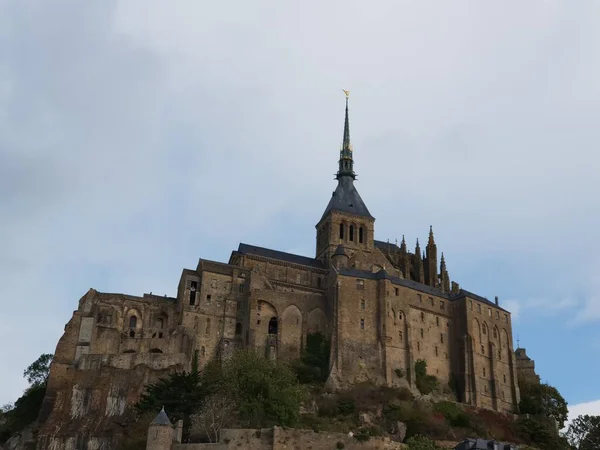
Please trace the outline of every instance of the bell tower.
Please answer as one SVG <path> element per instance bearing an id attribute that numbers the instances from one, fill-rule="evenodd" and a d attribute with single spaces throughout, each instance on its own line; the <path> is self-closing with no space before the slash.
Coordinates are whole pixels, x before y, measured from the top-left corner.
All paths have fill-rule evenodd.
<path id="1" fill-rule="evenodd" d="M 350 140 L 348 104 L 349 92 L 344 91 L 346 97 L 345 116 L 343 138 L 338 164 L 338 171 L 335 177 L 338 184 L 326 209 L 316 228 L 317 232 L 316 247 L 316 258 L 327 263 L 340 244 L 345 250 L 350 257 L 355 251 L 371 252 L 374 248 L 374 223 L 375 219 L 369 212 L 354 184 L 357 176 L 354 171 L 353 149 Z"/>

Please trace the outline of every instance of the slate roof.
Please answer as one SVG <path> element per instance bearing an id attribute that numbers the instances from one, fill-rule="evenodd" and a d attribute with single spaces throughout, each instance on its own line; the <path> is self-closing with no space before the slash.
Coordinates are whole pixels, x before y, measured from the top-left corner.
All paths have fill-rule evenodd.
<path id="1" fill-rule="evenodd" d="M 238 249 L 239 253 L 259 256 L 272 259 L 285 261 L 291 263 L 322 269 L 324 268 L 323 264 L 320 260 L 303 256 L 293 254 L 261 247 L 240 243 Z"/>
<path id="2" fill-rule="evenodd" d="M 475 439 L 471 439 L 469 438 L 458 444 L 453 450 L 518 450 L 518 447 L 511 444 L 506 444 L 493 440 L 487 440 L 479 438 Z"/>
<path id="3" fill-rule="evenodd" d="M 339 211 L 355 215 L 373 218 L 359 194 L 354 185 L 354 181 L 351 177 L 345 176 L 339 177 L 338 185 L 333 193 L 332 197 L 323 214 L 321 220 L 331 211 Z"/>
<path id="4" fill-rule="evenodd" d="M 397 245 L 393 243 L 383 241 L 375 240 L 374 239 L 374 243 L 375 247 L 388 252 L 400 251 L 400 247 Z"/>
<path id="5" fill-rule="evenodd" d="M 172 426 L 172 424 L 169 419 L 165 412 L 164 407 L 163 407 L 159 413 L 152 422 L 151 425 L 165 425 Z"/>

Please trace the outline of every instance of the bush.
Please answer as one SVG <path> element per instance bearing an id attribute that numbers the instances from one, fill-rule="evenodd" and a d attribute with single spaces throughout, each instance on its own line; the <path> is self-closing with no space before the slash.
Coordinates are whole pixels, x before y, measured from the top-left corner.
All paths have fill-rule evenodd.
<path id="1" fill-rule="evenodd" d="M 469 416 L 465 412 L 458 404 L 452 402 L 445 401 L 434 404 L 433 408 L 434 412 L 442 414 L 447 421 L 451 426 L 457 427 L 461 427 L 465 428 L 470 427 L 471 423 Z"/>
<path id="2" fill-rule="evenodd" d="M 307 334 L 307 344 L 300 361 L 295 362 L 293 368 L 297 376 L 300 383 L 305 384 L 321 384 L 325 382 L 329 374 L 329 366 L 330 344 L 321 332 Z"/>
<path id="3" fill-rule="evenodd" d="M 415 363 L 415 371 L 416 385 L 421 394 L 425 395 L 429 394 L 438 388 L 438 381 L 436 377 L 432 375 L 427 375 L 427 362 L 424 360 L 417 360 Z"/>
<path id="4" fill-rule="evenodd" d="M 405 374 L 404 370 L 400 368 L 398 368 L 394 370 L 396 374 L 399 378 L 403 378 Z"/>
<path id="5" fill-rule="evenodd" d="M 409 450 L 442 450 L 442 448 L 438 446 L 435 442 L 430 439 L 426 437 L 421 435 L 417 435 L 409 438 L 406 442 Z"/>
<path id="6" fill-rule="evenodd" d="M 368 441 L 371 437 L 376 436 L 380 436 L 384 433 L 382 429 L 375 425 L 370 426 L 362 427 L 357 430 L 354 435 L 354 438 L 360 442 L 364 442 Z"/>

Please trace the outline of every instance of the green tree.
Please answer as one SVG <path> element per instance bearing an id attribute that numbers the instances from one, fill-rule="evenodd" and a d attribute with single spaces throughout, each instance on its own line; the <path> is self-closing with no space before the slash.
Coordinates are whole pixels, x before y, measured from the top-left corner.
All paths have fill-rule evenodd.
<path id="1" fill-rule="evenodd" d="M 330 345 L 324 334 L 320 332 L 307 334 L 307 344 L 300 360 L 294 363 L 294 368 L 300 382 L 304 384 L 325 383 L 329 374 L 329 367 Z"/>
<path id="2" fill-rule="evenodd" d="M 520 382 L 519 385 L 521 395 L 521 399 L 519 406 L 521 413 L 549 417 L 554 417 L 558 424 L 558 428 L 562 429 L 567 419 L 568 413 L 567 403 L 557 389 L 551 385 L 525 382 Z"/>
<path id="3" fill-rule="evenodd" d="M 4 405 L 0 410 L 0 444 L 6 441 L 13 435 L 21 431 L 26 427 L 34 423 L 37 418 L 45 396 L 49 368 L 53 355 L 49 354 L 42 354 L 39 358 L 28 367 L 24 372 L 24 377 L 29 381 L 30 385 L 19 398 L 15 401 L 14 405 Z"/>
<path id="4" fill-rule="evenodd" d="M 37 360 L 27 367 L 24 372 L 24 376 L 27 380 L 32 386 L 37 385 L 46 385 L 48 378 L 50 366 L 53 358 L 53 354 L 42 354 Z"/>
<path id="5" fill-rule="evenodd" d="M 425 395 L 429 394 L 438 387 L 438 381 L 436 377 L 432 375 L 427 375 L 427 362 L 424 360 L 417 360 L 415 363 L 415 371 L 416 385 L 420 393 Z"/>
<path id="6" fill-rule="evenodd" d="M 578 450 L 593 450 L 600 449 L 600 416 L 580 415 L 571 423 L 566 434 L 566 436 L 570 444 Z"/>
<path id="7" fill-rule="evenodd" d="M 232 357 L 223 363 L 222 370 L 222 389 L 236 404 L 239 419 L 246 425 L 255 427 L 277 425 L 290 426 L 297 422 L 300 404 L 303 398 L 303 391 L 294 372 L 289 365 L 281 361 L 277 362 L 265 358 L 250 349 L 235 352 Z"/>

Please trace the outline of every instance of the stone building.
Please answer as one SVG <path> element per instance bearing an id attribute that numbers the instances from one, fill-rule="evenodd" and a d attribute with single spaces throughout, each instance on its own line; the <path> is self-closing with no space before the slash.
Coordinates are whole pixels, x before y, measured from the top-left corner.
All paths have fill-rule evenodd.
<path id="1" fill-rule="evenodd" d="M 138 398 L 145 384 L 170 371 L 188 368 L 196 350 L 202 365 L 212 358 L 223 358 L 236 347 L 253 347 L 269 358 L 298 358 L 310 333 L 323 332 L 331 341 L 330 387 L 338 388 L 367 380 L 386 385 L 415 385 L 415 361 L 426 360 L 428 371 L 444 383 L 452 379 L 461 402 L 501 411 L 515 412 L 519 400 L 510 313 L 494 302 L 460 288 L 457 283 L 451 282 L 443 253 L 439 255 L 432 228 L 423 252 L 418 241 L 412 253 L 404 240 L 398 245 L 375 239 L 375 220 L 357 191 L 346 98 L 345 119 L 336 188 L 316 226 L 316 257 L 307 257 L 240 243 L 226 263 L 200 259 L 195 270 L 183 269 L 175 297 L 102 293 L 92 289 L 82 297 L 56 348 L 40 419 L 43 424 L 40 435 L 47 448 L 81 447 L 79 439 L 109 439 L 97 435 L 100 429 L 107 436 Z"/>

